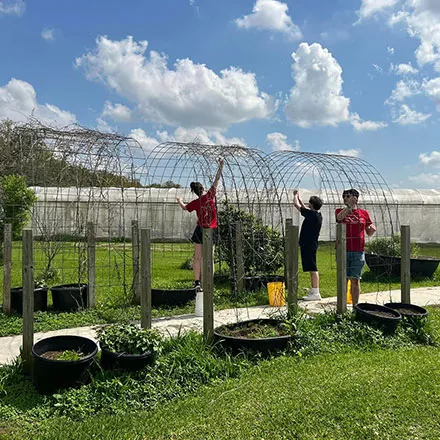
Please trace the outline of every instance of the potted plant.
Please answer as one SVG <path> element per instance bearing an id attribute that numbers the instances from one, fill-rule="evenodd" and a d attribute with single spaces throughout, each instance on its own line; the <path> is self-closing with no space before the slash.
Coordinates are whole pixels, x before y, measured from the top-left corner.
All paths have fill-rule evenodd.
<path id="1" fill-rule="evenodd" d="M 376 326 L 382 329 L 386 332 L 390 333 L 396 330 L 397 326 L 401 320 L 403 318 L 398 311 L 388 307 L 377 304 L 367 303 L 358 303 L 354 308 L 356 319 Z"/>
<path id="2" fill-rule="evenodd" d="M 71 284 L 66 284 L 54 286 L 50 288 L 52 296 L 54 311 L 71 312 L 87 307 L 87 284 L 83 283 L 73 283 Z"/>
<path id="3" fill-rule="evenodd" d="M 259 318 L 231 324 L 222 325 L 214 330 L 214 337 L 222 346 L 230 348 L 234 351 L 245 350 L 257 351 L 264 354 L 273 351 L 282 350 L 286 348 L 292 339 L 292 327 L 285 321 L 276 319 L 264 318 Z"/>
<path id="4" fill-rule="evenodd" d="M 104 369 L 108 369 L 119 368 L 128 371 L 137 371 L 154 362 L 157 355 L 160 353 L 162 345 L 162 337 L 156 330 L 150 329 L 142 329 L 133 324 L 111 324 L 100 328 L 97 332 L 98 341 L 102 351 L 101 356 L 101 364 Z"/>
<path id="5" fill-rule="evenodd" d="M 184 283 L 175 283 L 171 286 L 163 284 L 159 284 L 152 288 L 152 307 L 165 306 L 179 306 L 187 304 L 190 301 L 195 299 L 196 295 L 196 288 L 193 286 L 188 286 L 188 283 L 182 282 Z"/>
<path id="6" fill-rule="evenodd" d="M 401 266 L 401 250 L 400 235 L 396 234 L 390 237 L 378 237 L 366 243 L 365 250 L 365 259 L 370 271 L 377 275 L 388 276 L 400 276 Z M 411 242 L 410 250 L 411 254 L 410 265 L 410 269 L 411 275 L 417 275 L 427 277 L 431 277 L 437 269 L 440 262 L 439 258 L 423 256 L 419 256 L 420 248 L 417 244 Z"/>
<path id="7" fill-rule="evenodd" d="M 245 276 L 244 281 L 245 290 L 257 290 L 267 286 L 267 282 L 284 282 L 284 276 L 276 274 L 284 263 L 284 240 L 278 231 L 266 225 L 252 214 L 236 208 L 225 201 L 219 213 L 219 242 L 216 248 L 219 260 L 226 262 L 231 271 L 232 276 L 236 281 L 236 247 L 235 226 L 237 222 L 241 222 L 241 228 Z"/>
<path id="8" fill-rule="evenodd" d="M 34 385 L 40 393 L 45 394 L 53 393 L 57 390 L 87 383 L 91 379 L 88 371 L 98 351 L 97 344 L 90 339 L 81 336 L 67 335 L 62 335 L 43 339 L 34 344 L 32 348 L 33 363 L 32 380 Z"/>

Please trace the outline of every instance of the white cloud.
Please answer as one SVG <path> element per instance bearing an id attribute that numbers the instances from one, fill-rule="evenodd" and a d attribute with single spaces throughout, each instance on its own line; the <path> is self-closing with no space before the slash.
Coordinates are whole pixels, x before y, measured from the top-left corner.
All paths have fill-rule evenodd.
<path id="1" fill-rule="evenodd" d="M 432 186 L 438 186 L 440 183 L 440 174 L 428 173 L 422 173 L 422 174 L 411 176 L 408 177 L 409 180 L 415 182 L 419 184 L 424 184 Z"/>
<path id="2" fill-rule="evenodd" d="M 360 20 L 368 18 L 374 15 L 392 7 L 397 4 L 399 0 L 362 0 L 360 9 L 358 13 L 360 18 Z"/>
<path id="3" fill-rule="evenodd" d="M 266 141 L 269 145 L 273 151 L 281 151 L 285 150 L 292 151 L 298 151 L 300 148 L 299 141 L 297 140 L 294 141 L 294 145 L 289 144 L 287 141 L 287 137 L 285 134 L 277 132 L 273 132 L 266 135 Z"/>
<path id="4" fill-rule="evenodd" d="M 102 113 L 102 117 L 108 117 L 117 122 L 130 122 L 132 118 L 132 114 L 131 110 L 127 107 L 123 105 L 118 103 L 114 105 L 106 100 L 104 107 L 104 109 Z"/>
<path id="5" fill-rule="evenodd" d="M 413 125 L 422 123 L 432 116 L 431 114 L 424 114 L 410 109 L 410 107 L 404 104 L 401 106 L 400 115 L 392 121 L 401 125 Z"/>
<path id="6" fill-rule="evenodd" d="M 383 71 L 382 67 L 376 64 L 372 64 L 372 65 L 376 72 L 383 73 Z"/>
<path id="7" fill-rule="evenodd" d="M 362 121 L 357 113 L 353 113 L 351 116 L 351 121 L 350 121 L 354 129 L 359 132 L 366 131 L 376 131 L 383 128 L 387 127 L 387 123 L 380 121 L 379 122 L 375 121 Z"/>
<path id="8" fill-rule="evenodd" d="M 351 149 L 343 150 L 345 149 L 341 149 L 337 151 L 327 151 L 326 154 L 331 154 L 342 155 L 346 156 L 359 157 L 361 154 L 361 150 L 357 149 Z"/>
<path id="9" fill-rule="evenodd" d="M 41 36 L 44 40 L 49 41 L 54 41 L 55 38 L 54 31 L 55 33 L 54 29 L 48 28 L 44 28 L 41 32 Z"/>
<path id="10" fill-rule="evenodd" d="M 394 55 L 395 51 L 396 50 L 392 47 L 388 46 L 387 49 L 388 54 L 393 55 Z"/>
<path id="11" fill-rule="evenodd" d="M 148 136 L 146 132 L 142 129 L 139 128 L 131 130 L 128 136 L 133 138 L 138 141 L 142 148 L 145 152 L 148 152 L 152 150 L 158 145 L 160 144 L 160 141 L 152 137 Z"/>
<path id="12" fill-rule="evenodd" d="M 38 104 L 36 92 L 30 83 L 13 78 L 9 82 L 9 83 L 0 88 L 0 119 L 10 119 L 19 122 L 25 121 L 31 116 L 43 123 L 50 125 L 63 126 L 71 124 L 76 121 L 76 116 L 67 111 L 62 110 L 58 107 L 52 104 Z"/>
<path id="13" fill-rule="evenodd" d="M 15 15 L 20 16 L 24 14 L 26 7 L 26 3 L 22 0 L 0 0 L 0 15 L 4 14 L 7 15 Z"/>
<path id="14" fill-rule="evenodd" d="M 251 14 L 235 20 L 238 27 L 248 29 L 253 28 L 276 31 L 283 33 L 293 40 L 298 40 L 302 38 L 302 34 L 298 26 L 294 24 L 291 18 L 288 14 L 288 5 L 282 2 L 275 0 L 256 0 Z"/>
<path id="15" fill-rule="evenodd" d="M 351 116 L 349 109 L 350 99 L 344 96 L 342 90 L 342 68 L 328 50 L 317 43 L 311 45 L 301 42 L 296 53 L 292 53 L 293 62 L 293 77 L 295 81 L 295 85 L 291 90 L 285 106 L 285 112 L 288 119 L 300 127 L 307 128 L 314 125 L 329 126 L 336 126 L 340 123 L 350 122 L 357 131 L 382 129 L 386 124 L 381 122 L 361 121 L 360 117 L 355 113 Z"/>
<path id="16" fill-rule="evenodd" d="M 422 165 L 431 166 L 436 168 L 440 168 L 440 152 L 436 151 L 432 151 L 430 154 L 422 153 L 419 156 L 419 160 Z"/>
<path id="17" fill-rule="evenodd" d="M 420 88 L 421 86 L 419 82 L 415 80 L 400 80 L 396 85 L 395 89 L 393 90 L 391 96 L 384 102 L 391 105 L 397 102 L 401 102 L 407 98 L 411 97 L 420 93 Z"/>
<path id="18" fill-rule="evenodd" d="M 103 83 L 118 94 L 136 105 L 139 113 L 145 120 L 175 126 L 196 127 L 201 126 L 211 129 L 225 129 L 232 124 L 247 121 L 255 118 L 259 119 L 268 118 L 275 111 L 277 104 L 268 94 L 259 91 L 254 73 L 245 73 L 240 68 L 230 67 L 221 71 L 219 75 L 202 64 L 196 64 L 189 59 L 176 60 L 173 70 L 168 68 L 166 55 L 151 50 L 148 59 L 145 55 L 148 43 L 144 41 L 137 42 L 130 36 L 120 41 L 113 41 L 102 35 L 96 39 L 96 50 L 88 52 L 76 60 L 76 66 L 84 68 L 87 78 Z"/>
<path id="19" fill-rule="evenodd" d="M 423 89 L 426 94 L 431 98 L 433 99 L 437 107 L 437 111 L 440 111 L 440 77 L 434 79 L 427 81 L 426 80 L 423 84 Z"/>
<path id="20" fill-rule="evenodd" d="M 342 69 L 330 52 L 317 43 L 310 45 L 306 43 L 300 43 L 297 52 L 292 53 L 293 62 L 293 77 L 296 85 L 291 89 L 285 108 L 286 116 L 295 124 L 302 127 L 309 127 L 315 124 L 335 126 L 341 122 L 349 121 L 349 106 L 350 100 L 342 95 Z"/>
<path id="21" fill-rule="evenodd" d="M 101 132 L 113 133 L 118 131 L 117 130 L 116 127 L 109 125 L 109 123 L 102 118 L 100 117 L 98 117 L 96 121 L 97 121 L 97 124 L 96 129 Z"/>
<path id="22" fill-rule="evenodd" d="M 403 63 L 401 64 L 395 65 L 391 64 L 391 68 L 390 70 L 398 75 L 403 75 L 401 76 L 417 74 L 418 73 L 418 69 L 414 68 L 410 63 L 407 64 Z"/>

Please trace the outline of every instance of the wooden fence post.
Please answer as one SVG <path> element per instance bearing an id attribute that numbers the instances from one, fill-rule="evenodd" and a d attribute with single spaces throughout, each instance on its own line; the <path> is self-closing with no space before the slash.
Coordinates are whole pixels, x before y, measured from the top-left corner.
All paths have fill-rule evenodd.
<path id="1" fill-rule="evenodd" d="M 289 224 L 287 228 L 286 253 L 288 280 L 287 284 L 288 288 L 288 313 L 291 317 L 297 310 L 298 294 L 298 235 L 299 227 L 295 225 Z"/>
<path id="2" fill-rule="evenodd" d="M 288 281 L 289 277 L 288 270 L 287 253 L 288 243 L 288 232 L 289 226 L 293 224 L 293 220 L 291 218 L 287 218 L 285 222 L 285 237 L 284 244 L 285 248 L 284 257 L 284 271 L 285 287 L 288 292 Z"/>
<path id="3" fill-rule="evenodd" d="M 338 223 L 336 226 L 336 256 L 337 278 L 337 314 L 344 314 L 347 310 L 347 278 L 346 271 L 347 267 L 346 254 L 346 224 L 342 223 Z"/>
<path id="4" fill-rule="evenodd" d="M 406 303 L 411 303 L 410 290 L 410 225 L 401 225 L 401 302 Z"/>
<path id="5" fill-rule="evenodd" d="M 32 370 L 32 350 L 34 335 L 34 285 L 33 262 L 33 236 L 31 228 L 23 230 L 22 257 L 22 270 L 23 292 L 23 325 L 22 348 L 22 357 L 24 364 L 24 369 L 26 373 L 30 373 Z"/>
<path id="6" fill-rule="evenodd" d="M 132 249 L 133 271 L 133 298 L 135 303 L 138 304 L 140 303 L 140 275 L 139 240 L 139 229 L 137 220 L 132 220 Z"/>
<path id="7" fill-rule="evenodd" d="M 244 281 L 245 271 L 243 253 L 242 230 L 242 225 L 241 221 L 237 221 L 235 225 L 236 257 L 236 267 L 237 285 L 237 289 L 240 294 L 244 289 Z"/>
<path id="8" fill-rule="evenodd" d="M 88 307 L 93 308 L 96 304 L 95 289 L 96 257 L 96 230 L 94 225 L 92 222 L 88 222 L 86 227 L 87 241 L 87 256 L 88 274 L 87 303 Z"/>
<path id="9" fill-rule="evenodd" d="M 141 290 L 140 294 L 141 314 L 141 328 L 151 328 L 152 322 L 152 300 L 151 283 L 152 279 L 151 274 L 151 229 L 141 229 Z"/>
<path id="10" fill-rule="evenodd" d="M 6 315 L 11 313 L 11 290 L 12 268 L 12 224 L 4 224 L 4 233 L 3 256 L 4 267 L 3 290 L 3 311 Z"/>
<path id="11" fill-rule="evenodd" d="M 203 322 L 204 338 L 205 342 L 211 342 L 213 338 L 214 324 L 213 292 L 214 285 L 214 281 L 213 277 L 214 273 L 213 258 L 213 230 L 210 228 L 203 228 L 202 262 L 203 270 L 202 286 L 203 290 Z"/>

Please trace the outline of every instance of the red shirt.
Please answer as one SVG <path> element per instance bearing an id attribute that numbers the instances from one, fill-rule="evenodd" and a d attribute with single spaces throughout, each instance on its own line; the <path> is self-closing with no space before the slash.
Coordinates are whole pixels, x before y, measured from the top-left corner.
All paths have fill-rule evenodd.
<path id="1" fill-rule="evenodd" d="M 365 229 L 372 224 L 368 211 L 361 209 L 355 209 L 343 220 L 337 223 L 346 223 L 346 236 L 347 240 L 346 243 L 346 247 L 347 251 L 358 252 L 364 252 L 365 242 Z M 342 208 L 339 208 L 335 210 L 336 217 L 342 209 Z"/>
<path id="2" fill-rule="evenodd" d="M 186 210 L 190 212 L 196 211 L 198 219 L 198 225 L 203 228 L 217 228 L 217 215 L 215 203 L 215 189 L 211 187 L 209 191 L 205 194 L 204 194 L 199 198 L 192 201 L 186 205 Z"/>

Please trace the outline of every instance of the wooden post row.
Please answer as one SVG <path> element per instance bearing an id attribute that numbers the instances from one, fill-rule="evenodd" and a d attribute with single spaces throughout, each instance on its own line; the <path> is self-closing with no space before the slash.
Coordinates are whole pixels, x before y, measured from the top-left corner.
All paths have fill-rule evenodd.
<path id="1" fill-rule="evenodd" d="M 203 276 L 202 280 L 203 296 L 203 324 L 204 338 L 205 342 L 211 342 L 213 338 L 214 326 L 213 290 L 214 286 L 214 281 L 213 277 L 214 273 L 213 248 L 213 238 L 212 229 L 204 227 L 203 232 L 202 258 Z"/>
<path id="2" fill-rule="evenodd" d="M 140 293 L 141 315 L 141 328 L 151 328 L 152 322 L 152 298 L 151 285 L 152 281 L 151 262 L 151 229 L 141 229 L 141 289 Z"/>
<path id="3" fill-rule="evenodd" d="M 32 230 L 28 229 L 23 230 L 22 269 L 23 293 L 23 325 L 22 348 L 22 357 L 24 364 L 24 369 L 26 373 L 30 373 L 32 369 L 32 353 L 34 326 L 34 290 L 33 257 L 33 237 Z"/>
<path id="4" fill-rule="evenodd" d="M 286 252 L 287 270 L 288 275 L 287 280 L 288 302 L 288 314 L 292 315 L 297 312 L 298 292 L 298 235 L 299 227 L 288 223 L 287 228 Z"/>
<path id="5" fill-rule="evenodd" d="M 410 292 L 410 225 L 401 225 L 401 302 L 406 303 L 411 303 Z"/>

